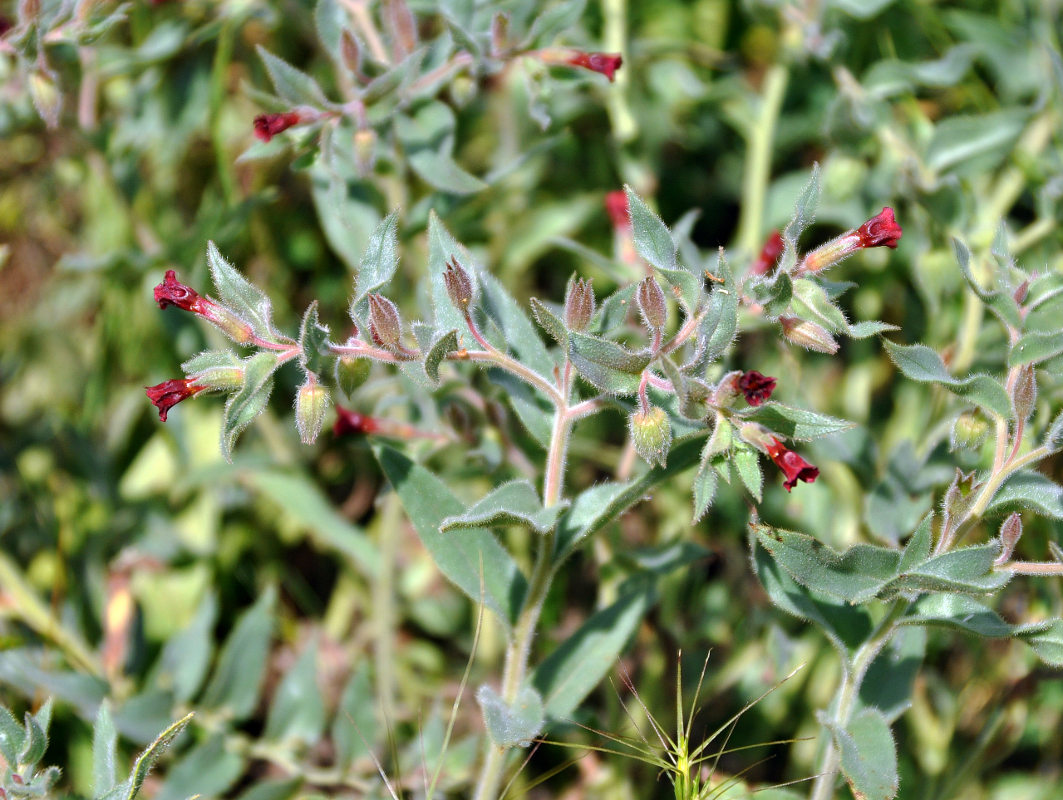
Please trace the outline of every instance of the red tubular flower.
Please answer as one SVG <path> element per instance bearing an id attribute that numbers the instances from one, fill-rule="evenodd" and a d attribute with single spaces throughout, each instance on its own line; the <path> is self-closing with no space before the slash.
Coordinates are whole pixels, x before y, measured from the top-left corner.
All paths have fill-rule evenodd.
<path id="1" fill-rule="evenodd" d="M 376 419 L 336 405 L 337 417 L 333 427 L 333 436 L 355 435 L 375 433 L 379 427 Z"/>
<path id="2" fill-rule="evenodd" d="M 622 56 L 617 53 L 608 53 L 575 51 L 567 60 L 568 64 L 588 69 L 605 75 L 610 82 L 615 81 L 615 74 L 622 64 Z"/>
<path id="3" fill-rule="evenodd" d="M 607 192 L 604 202 L 605 207 L 615 229 L 622 230 L 630 229 L 631 225 L 628 206 L 627 196 L 625 192 L 621 190 Z"/>
<path id="4" fill-rule="evenodd" d="M 884 246 L 895 249 L 902 234 L 902 230 L 895 220 L 893 209 L 885 206 L 880 213 L 863 224 L 856 232 L 860 240 L 860 246 L 865 248 L 870 247 Z"/>
<path id="5" fill-rule="evenodd" d="M 146 393 L 151 402 L 158 408 L 160 420 L 165 423 L 169 409 L 178 403 L 205 390 L 207 387 L 195 384 L 193 378 L 167 380 L 154 386 L 146 387 Z"/>
<path id="6" fill-rule="evenodd" d="M 767 450 L 768 455 L 783 472 L 786 478 L 784 487 L 789 493 L 798 481 L 813 483 L 819 475 L 818 468 L 809 463 L 796 453 L 788 449 L 775 437 L 772 444 L 768 445 Z"/>
<path id="7" fill-rule="evenodd" d="M 779 230 L 775 229 L 765 242 L 761 251 L 757 259 L 753 264 L 750 271 L 754 275 L 763 275 L 768 273 L 774 265 L 784 249 L 784 241 Z"/>
<path id="8" fill-rule="evenodd" d="M 255 136 L 265 142 L 269 142 L 274 136 L 303 121 L 302 115 L 296 111 L 290 111 L 281 113 L 263 114 L 255 117 L 253 123 Z"/>
<path id="9" fill-rule="evenodd" d="M 196 313 L 203 313 L 205 304 L 208 302 L 193 289 L 177 281 L 175 270 L 168 270 L 165 274 L 164 281 L 154 288 L 154 298 L 160 309 L 164 309 L 171 305 Z"/>
<path id="10" fill-rule="evenodd" d="M 738 390 L 741 391 L 750 406 L 758 406 L 769 399 L 776 386 L 776 379 L 762 374 L 752 369 L 738 377 L 736 383 Z"/>

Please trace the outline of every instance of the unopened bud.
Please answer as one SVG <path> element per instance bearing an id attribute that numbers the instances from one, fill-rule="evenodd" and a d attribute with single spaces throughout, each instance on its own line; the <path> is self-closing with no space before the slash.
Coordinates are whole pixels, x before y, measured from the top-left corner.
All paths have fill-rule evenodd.
<path id="1" fill-rule="evenodd" d="M 491 28 L 491 55 L 498 58 L 509 50 L 509 40 L 508 36 L 509 28 L 509 19 L 508 15 L 502 12 L 497 12 L 492 19 Z"/>
<path id="2" fill-rule="evenodd" d="M 780 317 L 779 321 L 783 329 L 784 335 L 788 341 L 812 350 L 829 354 L 835 354 L 839 348 L 838 343 L 826 329 L 815 323 L 791 317 Z"/>
<path id="3" fill-rule="evenodd" d="M 997 566 L 1003 565 L 1010 560 L 1016 546 L 1021 538 L 1023 529 L 1020 513 L 1012 513 L 1004 520 L 999 531 L 999 536 L 1001 543 L 1001 551 L 994 563 Z"/>
<path id="4" fill-rule="evenodd" d="M 450 96 L 455 106 L 460 109 L 466 107 L 476 96 L 478 92 L 478 84 L 473 78 L 465 74 L 461 74 L 453 79 L 449 88 Z"/>
<path id="5" fill-rule="evenodd" d="M 985 440 L 989 430 L 988 420 L 976 412 L 966 412 L 959 415 L 953 424 L 951 441 L 952 449 L 974 449 L 980 447 Z"/>
<path id="6" fill-rule="evenodd" d="M 306 381 L 299 389 L 296 397 L 295 408 L 296 424 L 303 444 L 313 444 L 321 430 L 330 401 L 330 396 L 327 388 L 321 385 L 313 373 L 308 373 Z"/>
<path id="7" fill-rule="evenodd" d="M 1029 280 L 1025 280 L 1013 291 L 1013 299 L 1020 305 L 1025 302 L 1029 291 Z"/>
<path id="8" fill-rule="evenodd" d="M 652 331 L 660 331 L 664 327 L 667 317 L 667 310 L 663 291 L 654 277 L 650 276 L 641 281 L 636 292 L 636 301 L 644 322 Z"/>
<path id="9" fill-rule="evenodd" d="M 456 259 L 452 257 L 446 266 L 443 277 L 447 293 L 456 308 L 467 316 L 473 299 L 473 287 L 470 277 Z"/>
<path id="10" fill-rule="evenodd" d="M 361 54 L 359 45 L 356 39 L 346 28 L 341 34 L 340 47 L 342 60 L 347 69 L 356 75 L 361 75 Z"/>
<path id="11" fill-rule="evenodd" d="M 341 357 L 336 361 L 335 374 L 337 384 L 349 399 L 357 389 L 364 384 L 370 375 L 371 363 L 369 359 L 361 358 Z"/>
<path id="12" fill-rule="evenodd" d="M 652 406 L 645 412 L 640 410 L 630 414 L 629 423 L 634 447 L 639 456 L 649 463 L 665 465 L 672 438 L 669 418 L 663 409 Z"/>
<path id="13" fill-rule="evenodd" d="M 1037 389 L 1035 371 L 1032 363 L 1019 368 L 1012 394 L 1012 402 L 1017 420 L 1024 421 L 1029 418 L 1033 410 L 1037 395 Z"/>
<path id="14" fill-rule="evenodd" d="M 396 349 L 400 346 L 401 326 L 401 319 L 394 303 L 380 294 L 373 293 L 369 295 L 370 313 L 370 334 L 375 343 L 390 350 Z"/>
<path id="15" fill-rule="evenodd" d="M 364 177 L 371 173 L 375 165 L 376 155 L 377 134 L 372 128 L 364 128 L 356 131 L 353 138 L 353 148 L 355 165 L 360 175 Z"/>
<path id="16" fill-rule="evenodd" d="M 53 77 L 43 70 L 38 70 L 31 73 L 29 81 L 30 95 L 39 114 L 49 128 L 57 127 L 62 106 L 62 96 Z"/>
<path id="17" fill-rule="evenodd" d="M 564 303 L 564 320 L 567 329 L 574 331 L 584 331 L 589 324 L 595 309 L 595 299 L 591 281 L 584 279 L 570 281 Z"/>

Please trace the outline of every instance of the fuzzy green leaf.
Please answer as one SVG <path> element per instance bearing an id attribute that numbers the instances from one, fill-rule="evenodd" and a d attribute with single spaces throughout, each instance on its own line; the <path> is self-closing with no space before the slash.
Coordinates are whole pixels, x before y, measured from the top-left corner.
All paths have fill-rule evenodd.
<path id="1" fill-rule="evenodd" d="M 1000 553 L 999 543 L 994 540 L 985 544 L 953 550 L 931 558 L 901 574 L 887 587 L 890 592 L 902 592 L 913 591 L 958 592 L 970 594 L 988 594 L 1001 588 L 1010 580 L 1011 574 L 993 571 L 993 563 Z"/>
<path id="2" fill-rule="evenodd" d="M 568 500 L 548 508 L 544 507 L 535 488 L 527 480 L 517 480 L 499 486 L 463 513 L 444 519 L 440 526 L 441 532 L 462 531 L 484 527 L 493 527 L 509 525 L 526 525 L 538 533 L 545 533 L 555 528 L 560 515 L 568 506 Z"/>
<path id="3" fill-rule="evenodd" d="M 1059 355 L 1063 352 L 1063 331 L 1044 332 L 1040 331 L 1034 331 L 1025 334 L 1011 347 L 1008 360 L 1009 366 L 1036 364 Z"/>
<path id="4" fill-rule="evenodd" d="M 899 786 L 896 747 L 886 719 L 878 710 L 867 708 L 855 715 L 844 729 L 824 717 L 823 721 L 830 729 L 841 755 L 841 769 L 855 796 L 867 800 L 891 800 L 896 796 Z"/>
<path id="5" fill-rule="evenodd" d="M 259 45 L 257 51 L 266 68 L 277 95 L 286 102 L 295 105 L 308 105 L 319 109 L 330 105 L 317 82 L 310 76 L 294 67 Z"/>
<path id="6" fill-rule="evenodd" d="M 539 693 L 530 686 L 522 687 L 513 703 L 509 704 L 491 687 L 485 684 L 479 688 L 476 695 L 482 711 L 486 728 L 493 744 L 498 747 L 528 746 L 541 731 L 545 720 L 543 701 Z"/>
<path id="7" fill-rule="evenodd" d="M 101 800 L 134 800 L 138 794 L 148 774 L 158 759 L 191 721 L 194 715 L 190 713 L 161 732 L 158 736 L 136 760 L 129 778 L 106 795 Z"/>
<path id="8" fill-rule="evenodd" d="M 537 372 L 541 376 L 551 376 L 555 366 L 555 361 L 542 340 L 536 327 L 528 317 L 521 305 L 516 302 L 497 278 L 489 274 L 485 274 L 480 277 L 482 289 L 480 306 L 485 315 L 496 325 L 504 340 L 504 349 L 515 354 L 520 361 Z"/>
<path id="9" fill-rule="evenodd" d="M 191 797 L 220 797 L 239 780 L 245 769 L 245 757 L 228 749 L 225 735 L 219 732 L 182 754 L 182 758 L 169 768 L 165 781 L 152 800 L 187 800 Z"/>
<path id="10" fill-rule="evenodd" d="M 512 625 L 523 602 L 527 586 L 525 578 L 511 557 L 490 532 L 482 529 L 467 530 L 460 535 L 447 535 L 440 532 L 440 526 L 445 519 L 463 513 L 465 508 L 436 475 L 391 448 L 381 446 L 374 449 L 377 459 L 384 473 L 397 493 L 419 537 L 443 574 L 475 602 L 482 602 L 499 616 L 504 624 Z"/>
<path id="11" fill-rule="evenodd" d="M 449 353 L 457 349 L 458 345 L 457 330 L 451 330 L 437 336 L 425 354 L 423 366 L 425 374 L 434 386 L 439 384 L 439 367 Z"/>
<path id="12" fill-rule="evenodd" d="M 273 375 L 279 365 L 277 354 L 270 352 L 260 352 L 246 360 L 244 383 L 241 389 L 230 395 L 225 405 L 223 418 L 221 440 L 221 452 L 227 461 L 232 461 L 232 449 L 238 436 L 265 408 L 273 387 Z"/>
<path id="13" fill-rule="evenodd" d="M 270 586 L 248 610 L 243 613 L 229 635 L 220 653 L 217 664 L 201 700 L 202 705 L 211 708 L 223 709 L 235 720 L 247 719 L 256 707 L 267 664 L 267 658 L 273 627 L 273 610 L 276 599 L 276 590 Z"/>
<path id="14" fill-rule="evenodd" d="M 779 262 L 779 271 L 789 273 L 797 263 L 797 250 L 800 237 L 802 233 L 813 221 L 820 191 L 819 182 L 820 167 L 817 162 L 813 167 L 809 178 L 796 199 L 793 216 L 783 231 L 784 251 Z"/>
<path id="15" fill-rule="evenodd" d="M 277 741 L 296 740 L 312 745 L 320 736 L 325 726 L 325 710 L 323 698 L 317 680 L 317 667 L 318 645 L 314 640 L 308 645 L 281 681 L 273 697 L 264 733 L 265 738 Z"/>
<path id="16" fill-rule="evenodd" d="M 8 764 L 17 764 L 22 750 L 25 737 L 25 730 L 6 707 L 0 705 L 0 753 Z"/>
<path id="17" fill-rule="evenodd" d="M 569 354 L 574 368 L 586 380 L 600 390 L 619 395 L 633 395 L 639 390 L 641 372 L 650 364 L 651 356 L 647 353 L 634 352 L 615 342 L 575 331 L 569 333 Z"/>
<path id="18" fill-rule="evenodd" d="M 396 273 L 400 260 L 397 234 L 398 226 L 398 212 L 392 212 L 383 219 L 369 237 L 367 244 L 358 264 L 355 283 L 355 294 L 350 306 L 349 312 L 353 321 L 363 327 L 368 316 L 368 295 L 388 284 Z"/>
<path id="19" fill-rule="evenodd" d="M 272 341 L 278 338 L 272 322 L 272 304 L 266 293 L 252 284 L 229 263 L 220 253 L 213 241 L 209 241 L 207 249 L 207 259 L 212 279 L 221 302 L 250 326 L 258 337 Z"/>
<path id="20" fill-rule="evenodd" d="M 445 285 L 444 274 L 447 264 L 452 258 L 457 260 L 470 276 L 474 276 L 470 256 L 463 246 L 456 241 L 433 210 L 429 213 L 428 228 L 428 247 L 429 251 L 428 266 L 431 283 L 431 296 L 435 317 L 435 326 L 437 331 L 456 330 L 466 330 L 466 324 L 462 314 L 451 301 Z"/>
<path id="21" fill-rule="evenodd" d="M 92 747 L 93 765 L 93 792 L 95 796 L 101 796 L 109 792 L 115 787 L 117 779 L 116 768 L 117 733 L 111 713 L 109 703 L 105 701 L 100 706 L 93 728 L 93 743 Z"/>
<path id="22" fill-rule="evenodd" d="M 213 594 L 206 594 L 191 621 L 166 642 L 153 670 L 149 684 L 169 688 L 178 702 L 187 703 L 192 699 L 201 686 L 209 668 L 213 645 L 213 631 L 217 616 L 217 600 Z"/>
<path id="23" fill-rule="evenodd" d="M 830 435 L 848 430 L 854 427 L 854 423 L 844 420 L 804 409 L 794 408 L 770 401 L 741 413 L 741 417 L 761 424 L 779 434 L 795 440 L 809 440 Z"/>
<path id="24" fill-rule="evenodd" d="M 996 380 L 987 375 L 976 375 L 960 379 L 949 374 L 941 358 L 935 351 L 924 345 L 898 345 L 888 340 L 882 341 L 890 357 L 905 376 L 919 382 L 941 384 L 959 396 L 1005 418 L 1010 418 L 1012 413 L 1010 400 L 1003 386 Z"/>
<path id="25" fill-rule="evenodd" d="M 1016 511 L 1033 511 L 1039 515 L 1058 520 L 1063 518 L 1063 488 L 1042 474 L 1029 470 L 1020 470 L 1009 477 L 995 494 L 986 511 L 986 515 L 1001 515 Z"/>
<path id="26" fill-rule="evenodd" d="M 317 374 L 321 374 L 325 366 L 325 360 L 329 355 L 328 346 L 329 328 L 319 322 L 318 305 L 316 299 L 308 307 L 304 313 L 301 323 L 299 337 L 300 355 L 299 360 L 304 369 Z"/>
<path id="27" fill-rule="evenodd" d="M 1044 663 L 1057 668 L 1063 667 L 1063 620 L 1059 619 L 1053 621 L 1051 627 L 1043 632 L 1026 638 L 1027 643 Z"/>
<path id="28" fill-rule="evenodd" d="M 653 603 L 654 595 L 652 585 L 647 584 L 639 589 L 623 594 L 615 603 L 593 614 L 567 639 L 536 668 L 531 680 L 544 699 L 546 713 L 554 719 L 567 719 L 583 700 L 615 665 L 618 657 Z"/>

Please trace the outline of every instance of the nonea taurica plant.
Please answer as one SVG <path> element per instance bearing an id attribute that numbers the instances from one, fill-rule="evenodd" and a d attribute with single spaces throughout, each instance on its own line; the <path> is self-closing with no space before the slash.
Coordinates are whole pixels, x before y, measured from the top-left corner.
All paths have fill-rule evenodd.
<path id="1" fill-rule="evenodd" d="M 512 748 L 531 743 L 552 720 L 566 719 L 611 665 L 582 659 L 589 631 L 577 631 L 570 644 L 537 663 L 533 644 L 547 592 L 572 551 L 663 483 L 693 470 L 692 520 L 707 514 L 722 481 L 742 485 L 754 503 L 761 501 L 765 468 L 790 492 L 817 480 L 821 470 L 802 454 L 804 442 L 851 428 L 847 421 L 770 399 L 784 377 L 763 375 L 754 364 L 735 363 L 733 345 L 747 327 L 775 329 L 781 345 L 835 355 L 845 339 L 900 334 L 894 326 L 871 320 L 851 322 L 839 306 L 846 285 L 825 278 L 841 261 L 868 247 L 896 248 L 903 229 L 889 206 L 831 241 L 802 253 L 799 238 L 812 219 L 820 187 L 814 170 L 785 229 L 769 237 L 760 256 L 746 265 L 731 264 L 724 252 L 702 253 L 679 231 L 671 231 L 635 192 L 626 189 L 626 229 L 643 276 L 600 298 L 589 280 L 572 276 L 562 302 L 533 298 L 526 313 L 492 273 L 453 238 L 437 215 L 429 218 L 425 282 L 430 314 L 407 321 L 387 293 L 400 263 L 400 213 L 392 213 L 374 232 L 359 265 L 349 308 L 351 335 L 335 338 L 312 303 L 293 335 L 276 329 L 267 293 L 251 284 L 211 244 L 206 252 L 218 298 L 204 297 L 168 272 L 154 292 L 160 307 L 175 306 L 202 317 L 244 350 L 206 351 L 184 364 L 186 375 L 147 389 L 162 418 L 184 399 L 210 392 L 226 395 L 221 450 L 230 459 L 236 438 L 266 406 L 278 370 L 289 361 L 302 374 L 293 417 L 303 442 L 314 442 L 335 406 L 335 433 L 369 436 L 375 455 L 429 552 L 448 579 L 496 615 L 507 636 L 502 673 L 476 692 L 489 738 L 482 759 L 475 797 L 497 797 Z M 1009 258 L 1000 240 L 986 290 L 975 276 L 967 247 L 956 241 L 957 266 L 1006 332 L 1009 344 L 1002 374 L 953 375 L 940 354 L 923 345 L 880 342 L 905 377 L 937 387 L 964 409 L 952 432 L 958 448 L 987 435 L 994 441 L 991 468 L 957 471 L 940 504 L 890 544 L 858 544 L 838 553 L 809 533 L 775 529 L 752 515 L 749 534 L 752 568 L 775 606 L 818 627 L 835 647 L 842 666 L 835 696 L 819 717 L 824 733 L 812 798 L 833 798 L 839 774 L 859 797 L 891 798 L 898 792 L 898 763 L 891 726 L 907 706 L 927 626 L 943 626 L 979 636 L 1021 638 L 1048 664 L 1063 666 L 1063 620 L 1045 619 L 1008 623 L 992 609 L 992 598 L 1016 575 L 1063 575 L 1061 562 L 1031 563 L 1012 559 L 1026 513 L 1061 516 L 1063 490 L 1032 468 L 1063 445 L 1063 415 L 1042 430 L 1030 430 L 1037 394 L 1036 371 L 1063 352 L 1059 332 L 1045 329 L 1063 298 L 1059 276 L 1027 274 Z M 401 441 L 423 435 L 446 447 L 457 438 L 452 430 L 427 431 L 345 408 L 372 372 L 371 361 L 402 371 L 415 393 L 466 384 L 470 371 L 485 370 L 505 388 L 513 411 L 541 449 L 537 480 L 514 480 L 495 487 L 470 505 L 460 503 L 442 480 L 412 459 Z M 628 479 L 566 491 L 574 428 L 599 413 L 626 420 L 629 447 L 646 463 Z M 490 529 L 518 525 L 534 533 L 531 569 L 523 570 Z M 627 596 L 617 604 L 647 602 Z"/>

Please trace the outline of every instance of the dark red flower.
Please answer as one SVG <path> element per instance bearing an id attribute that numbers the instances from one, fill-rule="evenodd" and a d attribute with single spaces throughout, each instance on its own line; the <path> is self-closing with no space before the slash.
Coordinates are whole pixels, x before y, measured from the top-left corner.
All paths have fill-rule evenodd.
<path id="1" fill-rule="evenodd" d="M 615 81 L 615 72 L 622 66 L 622 55 L 615 53 L 588 52 L 576 51 L 566 61 L 571 65 L 585 68 L 597 72 L 606 76 L 610 82 Z"/>
<path id="2" fill-rule="evenodd" d="M 605 196 L 604 205 L 615 229 L 627 229 L 631 227 L 627 196 L 623 190 L 609 191 Z"/>
<path id="3" fill-rule="evenodd" d="M 160 420 L 164 423 L 167 419 L 168 410 L 178 403 L 203 391 L 206 387 L 195 384 L 192 378 L 168 380 L 154 386 L 146 387 L 146 393 L 151 402 L 158 408 Z"/>
<path id="4" fill-rule="evenodd" d="M 379 427 L 376 419 L 352 410 L 336 405 L 337 417 L 333 427 L 333 435 L 337 436 L 367 434 L 376 432 Z"/>
<path id="5" fill-rule="evenodd" d="M 762 374 L 755 370 L 751 370 L 740 375 L 736 382 L 737 387 L 742 393 L 750 406 L 758 406 L 769 399 L 776 386 L 776 379 Z"/>
<path id="6" fill-rule="evenodd" d="M 301 122 L 303 117 L 296 110 L 282 113 L 264 114 L 256 116 L 253 123 L 255 136 L 265 142 L 269 142 L 274 136 Z"/>
<path id="7" fill-rule="evenodd" d="M 787 449 L 778 439 L 773 439 L 773 444 L 768 446 L 767 453 L 772 460 L 783 472 L 786 478 L 784 487 L 789 493 L 798 481 L 813 483 L 819 475 L 818 468 L 809 463 L 796 453 Z"/>
<path id="8" fill-rule="evenodd" d="M 880 213 L 863 224 L 857 231 L 861 247 L 870 247 L 885 246 L 895 249 L 902 234 L 902 229 L 896 222 L 892 208 L 884 207 Z"/>
<path id="9" fill-rule="evenodd" d="M 171 305 L 196 313 L 202 313 L 205 300 L 195 290 L 177 281 L 175 270 L 168 270 L 165 274 L 164 281 L 154 288 L 154 298 L 160 308 L 164 309 Z"/>
<path id="10" fill-rule="evenodd" d="M 751 273 L 755 275 L 763 275 L 768 273 L 774 265 L 784 249 L 784 241 L 779 230 L 775 229 L 765 242 L 761 251 L 757 259 L 754 263 L 751 269 Z"/>

